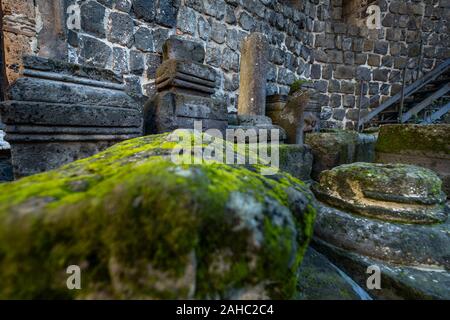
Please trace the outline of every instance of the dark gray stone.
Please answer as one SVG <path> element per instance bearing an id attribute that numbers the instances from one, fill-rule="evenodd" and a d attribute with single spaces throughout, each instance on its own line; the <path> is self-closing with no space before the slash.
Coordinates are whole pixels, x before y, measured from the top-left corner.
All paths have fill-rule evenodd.
<path id="1" fill-rule="evenodd" d="M 137 18 L 142 19 L 148 22 L 152 22 L 155 20 L 156 14 L 156 1 L 154 0 L 133 0 L 133 10 Z"/>
<path id="2" fill-rule="evenodd" d="M 94 1 L 90 1 L 81 5 L 80 10 L 81 25 L 81 29 L 87 33 L 94 35 L 101 38 L 105 38 L 105 27 L 103 22 L 105 15 L 105 7 Z"/>
<path id="3" fill-rule="evenodd" d="M 157 23 L 166 27 L 172 27 L 176 26 L 177 22 L 177 15 L 179 7 L 179 1 L 175 0 L 159 0 L 156 12 L 156 21 Z"/>
<path id="4" fill-rule="evenodd" d="M 252 33 L 242 42 L 240 73 L 240 91 L 238 113 L 240 115 L 247 115 L 264 116 L 265 114 L 266 98 L 266 84 L 268 65 L 268 51 L 269 47 L 267 39 L 262 33 Z"/>
<path id="5" fill-rule="evenodd" d="M 134 41 L 136 48 L 142 51 L 149 52 L 155 51 L 154 50 L 154 41 L 152 31 L 149 29 L 144 27 L 140 27 L 136 32 L 134 35 Z"/>
<path id="6" fill-rule="evenodd" d="M 385 41 L 376 41 L 375 44 L 374 49 L 374 53 L 378 54 L 385 55 L 388 53 L 389 43 Z"/>
<path id="7" fill-rule="evenodd" d="M 130 61 L 129 65 L 130 69 L 130 72 L 137 75 L 142 75 L 144 71 L 145 66 L 144 61 L 144 54 L 139 51 L 135 50 L 131 50 L 130 53 Z"/>
<path id="8" fill-rule="evenodd" d="M 56 73 L 62 75 L 74 76 L 86 79 L 111 82 L 117 84 L 123 83 L 122 77 L 112 71 L 84 65 L 77 65 L 63 61 L 54 60 L 36 56 L 24 56 L 22 61 L 25 69 L 35 70 Z"/>
<path id="9" fill-rule="evenodd" d="M 231 6 L 227 6 L 226 9 L 225 22 L 232 25 L 236 24 L 237 20 L 236 16 L 234 12 L 234 8 Z"/>
<path id="10" fill-rule="evenodd" d="M 123 87 L 117 84 L 115 77 L 110 76 L 111 71 L 104 71 L 77 65 L 47 60 L 47 70 L 43 58 L 26 58 L 26 66 L 35 60 L 34 67 L 47 71 L 46 78 L 39 78 L 35 73 L 33 77 L 27 77 L 32 71 L 26 68 L 24 74 L 11 88 L 11 100 L 3 103 L 0 109 L 2 120 L 7 124 L 8 138 L 10 140 L 15 178 L 56 168 L 61 165 L 93 154 L 119 141 L 136 137 L 142 134 L 142 114 L 136 102 L 123 91 Z M 116 56 L 123 56 L 123 51 L 116 50 Z M 100 41 L 83 35 L 81 39 L 88 38 Z M 58 77 L 65 76 L 63 81 Z"/>
<path id="11" fill-rule="evenodd" d="M 357 66 L 356 73 L 356 78 L 357 80 L 370 81 L 371 79 L 371 70 L 365 67 L 360 67 L 362 66 L 358 67 Z"/>
<path id="12" fill-rule="evenodd" d="M 158 53 L 162 53 L 162 49 L 165 42 L 169 37 L 169 30 L 164 28 L 158 28 L 154 30 L 153 30 L 154 50 L 154 51 Z"/>
<path id="13" fill-rule="evenodd" d="M 148 53 L 147 55 L 146 53 L 146 64 L 147 68 L 146 70 L 147 78 L 154 79 L 156 78 L 156 72 L 159 67 L 162 63 L 161 56 L 157 54 Z"/>
<path id="14" fill-rule="evenodd" d="M 208 20 L 201 16 L 200 16 L 198 20 L 198 30 L 200 39 L 204 40 L 208 40 L 210 35 L 211 30 L 211 26 Z"/>
<path id="15" fill-rule="evenodd" d="M 246 12 L 242 12 L 239 18 L 239 23 L 242 28 L 247 31 L 251 31 L 254 25 L 254 19 L 248 14 Z"/>
<path id="16" fill-rule="evenodd" d="M 128 67 L 129 63 L 128 60 L 128 55 L 127 50 L 124 49 L 119 47 L 114 47 L 113 50 L 113 70 L 116 72 L 121 74 L 128 73 L 129 69 Z"/>
<path id="17" fill-rule="evenodd" d="M 132 5 L 131 0 L 117 0 L 115 6 L 116 9 L 123 12 L 128 13 L 130 12 Z"/>
<path id="18" fill-rule="evenodd" d="M 211 46 L 207 48 L 206 53 L 206 63 L 209 65 L 216 67 L 220 67 L 222 63 L 222 53 L 219 47 Z"/>
<path id="19" fill-rule="evenodd" d="M 222 23 L 212 20 L 210 21 L 211 27 L 211 32 L 210 36 L 212 40 L 219 44 L 224 44 L 227 33 L 226 25 Z"/>
<path id="20" fill-rule="evenodd" d="M 133 38 L 134 24 L 132 18 L 127 14 L 120 13 L 116 12 L 111 12 L 109 19 L 109 27 L 108 40 L 115 43 L 118 43 L 125 46 L 130 46 L 131 42 Z"/>
<path id="21" fill-rule="evenodd" d="M 75 83 L 50 80 L 31 77 L 23 77 L 18 79 L 10 89 L 10 98 L 14 101 L 21 101 L 54 103 L 73 104 L 82 104 L 96 106 L 119 106 L 122 108 L 131 108 L 135 107 L 134 101 L 121 91 L 98 87 L 93 87 Z M 45 91 L 45 95 L 41 94 Z M 3 118 L 1 119 L 6 122 Z"/>
<path id="22" fill-rule="evenodd" d="M 355 289 L 344 276 L 342 271 L 338 270 L 326 257 L 310 247 L 309 247 L 305 254 L 304 258 L 300 267 L 299 272 L 298 292 L 294 299 L 301 300 L 362 300 L 361 296 L 355 290 Z M 364 291 L 361 287 L 360 291 Z"/>
<path id="23" fill-rule="evenodd" d="M 330 98 L 330 106 L 334 108 L 340 108 L 342 105 L 342 99 L 341 95 L 337 94 L 332 94 Z M 323 119 L 326 120 L 328 119 Z M 331 118 L 331 115 L 330 116 Z"/>
<path id="24" fill-rule="evenodd" d="M 239 70 L 239 55 L 235 52 L 228 48 L 224 48 L 222 56 L 223 57 L 222 61 L 222 65 L 221 65 L 224 70 L 238 72 Z"/>
<path id="25" fill-rule="evenodd" d="M 80 35 L 80 58 L 81 62 L 98 67 L 104 68 L 112 65 L 112 49 L 108 45 L 101 41 L 95 38 L 87 36 Z"/>
<path id="26" fill-rule="evenodd" d="M 195 34 L 196 26 L 197 23 L 195 11 L 192 9 L 188 7 L 182 6 L 179 11 L 178 17 L 177 26 L 180 30 L 184 32 L 192 35 Z"/>
<path id="27" fill-rule="evenodd" d="M 353 79 L 355 75 L 355 72 L 356 70 L 354 66 L 338 65 L 334 74 L 336 79 Z"/>
<path id="28" fill-rule="evenodd" d="M 205 50 L 203 44 L 198 42 L 186 39 L 176 36 L 172 36 L 163 44 L 163 60 L 167 60 L 172 59 L 193 61 L 199 63 L 203 63 L 205 58 Z"/>

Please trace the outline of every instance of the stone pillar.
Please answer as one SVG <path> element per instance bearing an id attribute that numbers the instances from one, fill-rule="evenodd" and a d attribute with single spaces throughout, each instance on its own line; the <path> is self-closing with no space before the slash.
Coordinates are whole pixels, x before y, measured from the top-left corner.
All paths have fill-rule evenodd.
<path id="1" fill-rule="evenodd" d="M 265 116 L 266 94 L 266 84 L 268 65 L 268 45 L 266 37 L 260 33 L 253 33 L 242 41 L 240 76 L 240 86 L 238 110 L 238 114 L 240 115 Z"/>
<path id="2" fill-rule="evenodd" d="M 158 92 L 147 102 L 144 108 L 144 130 L 146 134 L 169 132 L 180 128 L 193 129 L 195 121 L 202 121 L 203 130 L 216 129 L 225 131 L 227 124 L 227 113 L 225 104 L 212 98 L 216 90 L 217 84 L 217 71 L 209 65 L 204 64 L 205 50 L 201 43 L 178 36 L 171 36 L 165 43 L 163 47 L 163 62 L 156 72 L 155 86 Z"/>
<path id="3" fill-rule="evenodd" d="M 0 111 L 2 120 L 6 126 L 6 140 L 10 143 L 14 176 L 17 178 L 53 169 L 65 164 L 94 154 L 120 141 L 137 137 L 142 135 L 142 113 L 138 104 L 126 93 L 123 78 L 109 70 L 77 65 L 65 62 L 34 56 L 26 56 L 23 60 L 24 65 L 23 76 L 14 82 L 9 91 L 10 100 L 0 103 Z"/>
<path id="4" fill-rule="evenodd" d="M 65 24 L 65 5 L 63 0 L 56 0 L 52 1 L 44 0 L 36 0 L 36 4 L 39 12 L 42 23 L 42 27 L 37 35 L 40 50 L 39 51 L 39 56 L 60 60 L 67 60 L 67 48 Z"/>

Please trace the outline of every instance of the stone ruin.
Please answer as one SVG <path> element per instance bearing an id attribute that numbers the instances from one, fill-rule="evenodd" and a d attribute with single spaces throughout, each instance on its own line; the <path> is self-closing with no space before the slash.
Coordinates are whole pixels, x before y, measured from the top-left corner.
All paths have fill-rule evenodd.
<path id="1" fill-rule="evenodd" d="M 375 1 L 225 1 L 213 0 L 205 2 L 166 0 L 164 10 L 156 10 L 161 1 L 130 0 L 112 1 L 89 0 L 80 5 L 80 27 L 66 31 L 63 14 L 68 2 L 58 1 L 52 7 L 45 1 L 27 1 L 26 12 L 17 12 L 12 0 L 6 0 L 4 28 L 5 45 L 13 50 L 5 51 L 6 71 L 11 88 L 9 100 L 2 103 L 0 131 L 0 180 L 11 180 L 10 155 L 16 178 L 51 169 L 96 153 L 120 141 L 148 134 L 168 132 L 178 128 L 192 128 L 194 121 L 202 120 L 204 129 L 280 129 L 280 140 L 289 143 L 280 145 L 280 169 L 311 184 L 320 201 L 314 246 L 364 287 L 367 267 L 378 264 L 389 285 L 373 294 L 380 298 L 448 298 L 449 276 L 448 210 L 441 189 L 448 190 L 448 140 L 432 137 L 429 144 L 441 150 L 423 148 L 417 141 L 435 131 L 440 138 L 448 136 L 448 128 L 381 128 L 377 144 L 376 161 L 386 164 L 352 163 L 374 161 L 377 133 L 363 134 L 335 129 L 353 129 L 359 116 L 400 91 L 402 70 L 409 81 L 422 71 L 428 72 L 450 56 L 448 33 L 445 26 L 450 16 L 450 2 L 443 0 L 421 3 L 413 1 L 381 1 L 382 28 L 375 30 L 365 28 L 367 6 Z M 117 156 L 137 169 L 146 161 L 159 161 L 152 144 L 165 143 L 167 136 L 147 137 L 125 143 L 90 161 L 102 162 Z M 91 181 L 89 167 L 78 167 L 79 162 L 68 169 L 72 175 L 68 184 L 65 169 L 57 169 L 59 189 L 89 192 L 98 181 Z M 241 217 L 248 217 L 246 208 L 258 206 L 251 198 L 234 193 L 226 208 Z M 18 206 L 7 201 L 3 209 L 20 213 L 32 211 L 45 212 L 46 205 L 59 199 L 44 197 L 38 208 L 28 199 Z M 315 201 L 303 185 L 295 185 L 300 193 L 287 190 L 287 198 L 306 213 L 306 203 L 314 207 Z M 143 167 L 155 183 L 187 173 Z M 437 175 L 420 167 L 387 164 L 393 161 L 430 167 L 445 181 L 441 188 Z M 107 195 L 117 206 L 127 194 L 121 188 Z M 148 150 L 121 158 L 121 147 L 139 150 L 144 144 Z M 297 79 L 308 79 L 301 92 L 289 94 Z M 216 200 L 210 192 L 191 193 L 189 188 L 186 193 L 202 204 L 204 194 Z M 129 187 L 142 186 L 154 192 L 147 180 L 129 180 Z M 138 197 L 126 204 L 140 210 L 141 203 Z M 233 168 L 235 183 L 242 181 L 241 173 Z M 269 197 L 264 211 L 278 201 Z M 243 189 L 259 193 L 259 189 L 244 184 Z M 86 173 L 87 181 L 81 181 L 78 169 Z M 86 192 L 83 196 L 88 207 L 93 205 Z M 12 194 L 21 194 L 20 181 Z M 125 229 L 119 220 L 116 226 L 120 233 Z M 321 263 L 335 268 L 324 256 Z M 414 131 L 414 136 L 404 135 L 403 130 Z M 40 21 L 45 25 L 39 31 L 35 27 Z M 116 169 L 114 160 L 105 167 Z M 253 205 L 241 207 L 243 199 Z M 302 225 L 301 234 L 312 226 Z M 250 233 L 259 236 L 259 230 L 253 228 Z M 1 141 L 5 130 L 8 143 Z M 43 56 L 71 62 L 57 62 Z M 38 191 L 46 194 L 46 184 Z M 143 110 L 141 101 L 149 98 Z M 118 168 L 125 175 L 134 173 Z M 288 228 L 295 229 L 288 218 Z M 195 265 L 190 255 L 186 261 Z M 107 169 L 102 175 L 111 178 Z M 264 178 L 264 184 L 274 183 Z M 23 179 L 24 185 L 33 180 Z"/>
<path id="2" fill-rule="evenodd" d="M 450 266 L 449 209 L 445 204 L 446 196 L 441 187 L 443 183 L 434 172 L 428 169 L 402 164 L 385 164 L 355 163 L 340 166 L 320 174 L 320 182 L 312 188 L 321 203 L 316 221 L 314 246 L 322 252 L 363 286 L 367 282 L 366 271 L 370 266 L 377 266 L 381 271 L 382 286 L 377 290 L 371 290 L 372 294 L 381 299 L 449 299 L 450 273 Z"/>
<path id="3" fill-rule="evenodd" d="M 0 108 L 1 118 L 5 125 L 6 137 L 11 146 L 11 153 L 15 179 L 21 177 L 53 169 L 65 164 L 94 154 L 120 141 L 142 135 L 142 114 L 138 105 L 125 91 L 122 79 L 112 72 L 105 70 L 45 59 L 33 56 L 24 57 L 24 66 L 23 77 L 19 78 L 9 90 L 9 100 L 2 103 Z"/>
<path id="4" fill-rule="evenodd" d="M 145 134 L 168 132 L 180 128 L 194 128 L 194 121 L 202 121 L 204 129 L 214 128 L 224 131 L 227 126 L 227 111 L 224 105 L 213 100 L 211 96 L 214 95 L 217 85 L 217 72 L 210 66 L 204 64 L 205 52 L 203 45 L 196 42 L 172 36 L 163 45 L 163 62 L 156 72 L 156 86 L 158 93 L 144 106 Z"/>
<path id="5" fill-rule="evenodd" d="M 229 127 L 233 129 L 254 130 L 257 134 L 260 129 L 270 130 L 275 128 L 279 133 L 279 138 L 282 142 L 287 138 L 285 130 L 281 127 L 272 124 L 272 119 L 266 116 L 266 90 L 268 66 L 268 43 L 267 39 L 263 34 L 257 33 L 252 33 L 242 41 L 241 50 L 240 85 L 240 92 L 237 116 L 234 123 Z"/>

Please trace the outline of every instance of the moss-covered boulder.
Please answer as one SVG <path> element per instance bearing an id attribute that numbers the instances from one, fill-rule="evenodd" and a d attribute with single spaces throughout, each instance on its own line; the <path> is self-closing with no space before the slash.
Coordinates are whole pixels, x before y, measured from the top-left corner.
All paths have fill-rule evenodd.
<path id="1" fill-rule="evenodd" d="M 315 186 L 314 190 L 319 199 L 333 206 L 365 216 L 372 217 L 384 220 L 411 223 L 437 223 L 445 221 L 448 217 L 444 209 L 446 197 L 441 188 L 442 182 L 434 172 L 428 169 L 409 165 L 397 164 L 390 164 L 354 163 L 337 167 L 331 170 L 322 172 L 320 176 L 320 183 Z"/>
<path id="2" fill-rule="evenodd" d="M 303 183 L 287 174 L 279 173 L 270 177 L 260 175 L 260 166 L 230 166 L 211 161 L 198 164 L 175 164 L 170 156 L 176 145 L 169 134 L 139 138 L 121 143 L 95 156 L 66 165 L 56 170 L 0 185 L 0 298 L 75 298 L 82 299 L 101 298 L 112 299 L 135 298 L 143 299 L 190 298 L 289 298 L 293 296 L 298 279 L 297 271 L 312 233 L 315 214 L 314 197 Z M 68 290 L 66 268 L 71 265 L 80 265 L 82 290 Z"/>
<path id="3" fill-rule="evenodd" d="M 364 287 L 368 277 L 366 271 L 369 266 L 377 266 L 381 269 L 382 291 L 376 290 L 375 295 L 384 298 L 394 297 L 409 298 L 434 298 L 449 299 L 448 286 L 450 282 L 450 222 L 440 179 L 429 169 L 403 164 L 386 164 L 354 163 L 338 167 L 322 173 L 320 183 L 312 188 L 321 202 L 319 206 L 315 227 L 315 237 L 314 246 L 355 279 Z"/>
<path id="4" fill-rule="evenodd" d="M 329 131 L 306 134 L 305 143 L 311 147 L 314 158 L 312 173 L 312 178 L 317 181 L 322 171 L 329 170 L 340 165 L 360 161 L 369 162 L 373 162 L 375 156 L 374 151 L 376 136 L 365 134 L 359 134 L 353 131 L 339 130 L 329 130 Z"/>
<path id="5" fill-rule="evenodd" d="M 381 127 L 378 140 L 376 146 L 376 161 L 382 163 L 402 163 L 416 165 L 428 168 L 436 172 L 443 181 L 443 189 L 450 197 L 450 124 L 439 124 L 437 125 L 386 125 Z"/>

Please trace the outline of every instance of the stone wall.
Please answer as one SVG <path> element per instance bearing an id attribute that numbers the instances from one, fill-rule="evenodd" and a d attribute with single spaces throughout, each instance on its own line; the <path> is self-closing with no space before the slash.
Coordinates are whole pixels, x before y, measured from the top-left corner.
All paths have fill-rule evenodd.
<path id="1" fill-rule="evenodd" d="M 368 30 L 366 26 L 359 27 L 348 22 L 344 9 L 355 1 L 331 0 L 331 22 L 326 24 L 325 33 L 315 35 L 315 71 L 310 77 L 319 79 L 315 82 L 317 89 L 328 93 L 330 105 L 322 107 L 322 126 L 327 127 L 343 126 L 352 128 L 358 117 L 359 96 L 361 88 L 363 89 L 363 100 L 361 104 L 364 109 L 377 106 L 383 101 L 401 90 L 402 70 L 407 65 L 406 78 L 407 83 L 418 78 L 418 68 L 421 64 L 422 74 L 431 70 L 444 60 L 450 57 L 450 39 L 448 31 L 450 18 L 450 0 L 410 0 L 406 1 L 388 0 L 379 0 L 374 3 L 380 5 L 382 30 Z M 359 85 L 361 80 L 365 81 L 364 86 Z M 366 114 L 368 110 L 363 110 L 362 115 Z"/>
<path id="2" fill-rule="evenodd" d="M 67 58 L 70 62 L 92 65 L 113 70 L 123 74 L 130 94 L 146 99 L 154 93 L 155 70 L 160 65 L 162 44 L 173 33 L 196 39 L 205 45 L 207 54 L 206 62 L 217 69 L 221 81 L 215 98 L 225 100 L 230 112 L 236 111 L 239 88 L 240 41 L 252 31 L 259 31 L 267 35 L 271 44 L 270 55 L 271 66 L 268 76 L 267 95 L 286 94 L 292 81 L 301 78 L 311 80 L 318 93 L 317 102 L 322 108 L 322 127 L 352 127 L 358 115 L 360 80 L 367 81 L 363 88 L 363 107 L 374 106 L 400 90 L 402 68 L 410 61 L 407 77 L 408 81 L 415 77 L 420 54 L 420 38 L 424 39 L 423 56 L 423 67 L 425 72 L 450 56 L 448 26 L 450 11 L 450 0 L 413 0 L 403 1 L 393 0 L 363 1 L 367 5 L 375 3 L 381 7 L 383 29 L 369 31 L 362 22 L 363 17 L 355 17 L 349 8 L 362 1 L 329 0 L 94 0 L 61 0 L 65 7 L 78 3 L 81 9 L 81 30 L 66 30 Z M 25 40 L 27 48 L 6 54 L 9 61 L 18 60 L 19 51 L 39 53 L 46 40 L 38 35 L 35 39 L 30 27 L 30 37 Z M 36 25 L 37 30 L 44 22 L 34 16 L 45 16 L 38 7 L 33 10 L 32 1 L 20 0 L 5 0 L 3 6 L 13 3 L 26 3 L 30 18 L 27 23 Z M 13 70 L 13 64 L 7 62 L 9 70 Z M 16 77 L 9 71 L 10 80 Z M 364 6 L 358 12 L 363 15 Z"/>

